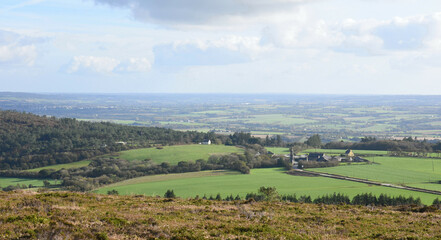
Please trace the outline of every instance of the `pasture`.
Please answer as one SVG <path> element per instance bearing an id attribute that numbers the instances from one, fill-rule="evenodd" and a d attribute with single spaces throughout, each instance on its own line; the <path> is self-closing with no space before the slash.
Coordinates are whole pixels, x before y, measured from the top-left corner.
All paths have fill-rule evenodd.
<path id="1" fill-rule="evenodd" d="M 326 168 L 307 169 L 310 170 L 320 172 L 329 173 L 371 180 L 388 183 L 400 184 L 417 187 L 441 191 L 441 184 L 436 183 L 441 180 L 441 159 L 421 158 L 391 157 L 368 157 L 368 159 L 376 164 L 364 165 L 349 165 Z"/>
<path id="2" fill-rule="evenodd" d="M 273 152 L 274 154 L 283 155 L 290 154 L 289 148 L 279 147 L 265 147 L 266 150 L 269 151 Z"/>
<path id="3" fill-rule="evenodd" d="M 273 125 L 278 124 L 286 125 L 305 124 L 309 124 L 314 123 L 317 121 L 299 117 L 295 115 L 273 114 L 263 114 L 261 115 L 252 115 L 248 118 L 238 119 L 248 123 L 269 124 Z"/>
<path id="4" fill-rule="evenodd" d="M 138 160 L 151 159 L 153 162 L 158 163 L 167 162 L 171 164 L 176 164 L 181 161 L 194 161 L 200 159 L 207 160 L 210 155 L 217 154 L 239 153 L 243 152 L 243 149 L 232 146 L 218 145 L 204 145 L 195 144 L 191 145 L 166 146 L 161 149 L 153 148 L 149 148 L 137 149 L 125 151 L 120 152 L 118 158 L 128 160 Z"/>
<path id="5" fill-rule="evenodd" d="M 89 165 L 91 161 L 89 160 L 85 160 L 81 161 L 75 162 L 70 163 L 53 165 L 43 167 L 39 168 L 31 169 L 25 171 L 33 172 L 37 172 L 44 169 L 49 169 L 58 170 L 62 169 L 79 168 Z"/>
<path id="6" fill-rule="evenodd" d="M 150 176 L 140 178 L 132 179 L 97 189 L 95 192 L 102 193 L 106 193 L 110 190 L 115 189 L 121 194 L 127 195 L 134 194 L 144 194 L 150 196 L 163 195 L 168 189 L 172 189 L 177 196 L 187 198 L 197 196 L 214 196 L 219 193 L 224 197 L 231 194 L 235 197 L 238 193 L 243 199 L 247 193 L 256 192 L 259 187 L 264 186 L 275 186 L 280 194 L 296 194 L 297 196 L 308 195 L 315 197 L 336 192 L 342 193 L 352 197 L 357 194 L 362 193 L 372 193 L 379 196 L 382 193 L 394 196 L 399 196 L 397 195 L 420 197 L 425 204 L 429 204 L 437 197 L 434 195 L 390 188 L 375 186 L 353 182 L 320 177 L 314 177 L 294 176 L 285 174 L 283 169 L 273 168 L 271 169 L 255 169 L 251 170 L 251 174 L 241 174 L 229 171 L 210 171 L 191 173 Z"/>
<path id="7" fill-rule="evenodd" d="M 44 185 L 43 183 L 44 179 L 38 179 L 20 178 L 16 178 L 0 177 L 0 187 L 6 187 L 10 185 L 14 185 L 14 186 L 18 184 L 21 185 L 27 185 L 31 184 L 36 187 L 43 187 Z M 48 178 L 48 180 L 51 184 L 55 184 L 56 181 L 54 180 L 49 180 Z"/>

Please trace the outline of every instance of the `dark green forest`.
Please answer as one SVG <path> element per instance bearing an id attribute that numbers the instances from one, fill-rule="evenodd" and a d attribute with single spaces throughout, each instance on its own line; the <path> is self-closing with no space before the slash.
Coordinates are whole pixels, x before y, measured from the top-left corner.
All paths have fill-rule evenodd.
<path id="1" fill-rule="evenodd" d="M 204 133 L 193 131 L 175 131 L 170 129 L 154 127 L 143 127 L 127 126 L 105 122 L 95 122 L 79 121 L 74 119 L 50 117 L 12 111 L 0 111 L 0 169 L 7 170 L 11 169 L 22 170 L 57 164 L 74 162 L 104 154 L 133 148 L 148 147 L 154 144 L 166 145 L 195 143 L 209 139 L 213 141 L 217 137 L 212 133 Z"/>

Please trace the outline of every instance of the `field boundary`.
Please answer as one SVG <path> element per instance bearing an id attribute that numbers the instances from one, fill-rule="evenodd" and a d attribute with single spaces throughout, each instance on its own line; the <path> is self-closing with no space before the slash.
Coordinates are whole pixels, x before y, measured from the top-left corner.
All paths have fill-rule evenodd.
<path id="1" fill-rule="evenodd" d="M 351 181 L 368 184 L 387 187 L 413 191 L 426 193 L 438 195 L 441 195 L 441 191 L 432 190 L 401 185 L 397 185 L 388 183 L 383 183 L 370 180 L 366 179 L 362 179 L 358 178 L 345 176 L 341 175 L 326 173 L 322 173 L 304 170 L 301 170 L 297 169 L 293 171 L 301 172 L 307 174 L 324 177 L 332 178 L 342 180 Z M 293 175 L 295 174 L 290 174 Z"/>

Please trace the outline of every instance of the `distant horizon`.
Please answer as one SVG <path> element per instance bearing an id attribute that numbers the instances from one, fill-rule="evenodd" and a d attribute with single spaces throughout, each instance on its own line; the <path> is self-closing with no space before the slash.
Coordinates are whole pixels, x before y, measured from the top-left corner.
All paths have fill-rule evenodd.
<path id="1" fill-rule="evenodd" d="M 19 92 L 11 91 L 0 91 L 0 94 L 4 93 L 21 94 L 39 94 L 43 95 L 62 94 L 67 94 L 76 95 L 74 94 L 83 95 L 140 95 L 149 94 L 158 95 L 162 94 L 167 95 L 299 95 L 303 96 L 312 95 L 337 96 L 441 96 L 441 94 L 377 94 L 373 93 L 359 94 L 332 93 L 292 93 L 280 92 L 282 93 L 260 92 L 249 93 L 245 92 L 244 93 L 230 92 L 177 92 L 25 92 L 17 91 Z"/>

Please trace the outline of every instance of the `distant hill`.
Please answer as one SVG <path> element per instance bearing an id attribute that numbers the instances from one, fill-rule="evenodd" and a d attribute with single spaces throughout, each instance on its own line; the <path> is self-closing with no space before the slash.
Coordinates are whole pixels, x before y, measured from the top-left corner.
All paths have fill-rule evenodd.
<path id="1" fill-rule="evenodd" d="M 165 145 L 194 143 L 209 138 L 214 138 L 214 134 L 191 131 L 183 132 L 164 128 L 127 126 L 105 122 L 92 122 L 80 121 L 69 118 L 56 118 L 12 111 L 0 111 L 0 170 L 19 169 L 23 170 L 51 165 L 78 161 L 99 155 L 134 148 L 144 147 L 154 144 L 161 144 Z"/>

